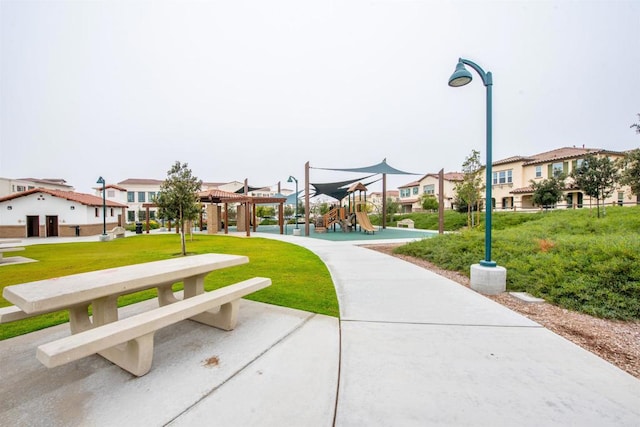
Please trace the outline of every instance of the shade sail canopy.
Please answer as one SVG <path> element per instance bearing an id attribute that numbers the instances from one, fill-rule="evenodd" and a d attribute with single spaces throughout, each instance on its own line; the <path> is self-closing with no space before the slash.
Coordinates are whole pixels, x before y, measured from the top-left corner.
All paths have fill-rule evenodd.
<path id="1" fill-rule="evenodd" d="M 315 191 L 315 196 L 323 194 L 338 200 L 342 200 L 350 193 L 357 190 L 366 191 L 366 185 L 368 185 L 379 180 L 378 178 L 365 184 L 360 183 L 361 178 L 357 178 L 355 179 L 331 183 L 311 183 Z M 364 178 L 369 178 L 375 175 L 370 175 Z"/>
<path id="2" fill-rule="evenodd" d="M 266 188 L 265 186 L 261 187 L 257 187 L 247 186 L 247 188 L 248 192 L 252 192 L 260 190 Z M 244 191 L 244 186 L 235 191 L 235 193 L 241 194 L 245 194 Z"/>
<path id="3" fill-rule="evenodd" d="M 420 174 L 402 171 L 391 166 L 387 164 L 386 158 L 379 163 L 374 165 L 358 168 L 314 168 L 316 169 L 337 171 L 352 172 L 363 173 L 382 174 L 405 175 L 418 175 Z"/>

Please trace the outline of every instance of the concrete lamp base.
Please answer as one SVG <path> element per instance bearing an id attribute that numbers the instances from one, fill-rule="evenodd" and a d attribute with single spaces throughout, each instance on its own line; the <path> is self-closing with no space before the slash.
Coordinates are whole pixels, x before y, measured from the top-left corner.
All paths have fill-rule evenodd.
<path id="1" fill-rule="evenodd" d="M 110 237 L 111 236 L 107 234 L 103 234 L 99 236 L 99 241 L 103 242 L 111 240 Z"/>
<path id="2" fill-rule="evenodd" d="M 483 294 L 490 295 L 496 295 L 506 291 L 506 268 L 498 266 L 492 267 L 483 266 L 479 264 L 472 264 L 470 272 L 470 283 L 471 289 Z"/>
<path id="3" fill-rule="evenodd" d="M 293 235 L 296 236 L 300 236 L 301 234 L 301 229 L 297 228 L 299 229 L 293 229 Z"/>

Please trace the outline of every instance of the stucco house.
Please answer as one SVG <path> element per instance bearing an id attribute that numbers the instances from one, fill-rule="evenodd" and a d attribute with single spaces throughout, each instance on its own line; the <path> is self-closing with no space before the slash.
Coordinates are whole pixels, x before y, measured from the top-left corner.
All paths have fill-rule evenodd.
<path id="1" fill-rule="evenodd" d="M 0 178 L 0 198 L 8 195 L 38 188 L 45 188 L 54 190 L 73 191 L 75 187 L 68 185 L 64 179 L 56 178 L 21 178 L 17 179 L 9 178 Z"/>
<path id="2" fill-rule="evenodd" d="M 375 192 L 372 192 L 367 195 L 367 199 L 370 203 L 374 205 L 376 212 L 381 212 L 383 203 L 383 194 L 380 190 Z M 391 200 L 392 202 L 399 203 L 400 199 L 398 190 L 387 190 L 386 193 L 387 200 Z"/>
<path id="3" fill-rule="evenodd" d="M 147 205 L 153 204 L 156 196 L 160 191 L 161 186 L 164 180 L 151 179 L 145 178 L 129 178 L 119 182 L 115 185 L 107 185 L 105 188 L 107 191 L 106 199 L 124 203 L 128 206 L 126 213 L 125 222 L 130 223 L 138 221 L 142 222 L 146 220 Z M 228 192 L 235 192 L 245 185 L 238 181 L 225 182 L 227 183 L 209 182 L 202 182 L 202 191 L 217 190 Z M 149 207 L 149 219 L 156 219 L 158 211 L 157 207 Z M 96 195 L 101 196 L 102 187 L 96 189 Z"/>
<path id="4" fill-rule="evenodd" d="M 590 153 L 597 156 L 606 156 L 613 160 L 624 157 L 624 153 L 595 148 L 565 147 L 529 156 L 516 156 L 494 162 L 492 168 L 492 191 L 493 205 L 495 209 L 532 209 L 536 208 L 533 204 L 533 189 L 530 181 L 541 181 L 561 173 L 568 175 L 580 164 L 586 154 Z M 565 192 L 566 201 L 560 202 L 557 207 L 573 208 L 591 204 L 595 205 L 595 200 L 586 195 L 578 188 L 572 185 L 572 179 L 567 177 Z M 623 204 L 632 200 L 629 187 L 621 187 L 605 200 L 605 204 Z"/>
<path id="5" fill-rule="evenodd" d="M 439 199 L 439 173 L 428 173 L 418 180 L 399 187 L 399 201 L 402 213 L 418 212 L 423 211 L 421 201 L 423 195 L 432 195 Z M 463 173 L 453 172 L 448 172 L 443 174 L 443 185 L 444 209 L 454 209 L 455 187 L 458 182 L 462 181 L 463 177 Z"/>
<path id="6" fill-rule="evenodd" d="M 103 198 L 98 196 L 70 191 L 54 190 L 42 188 L 36 188 L 29 190 L 12 194 L 0 198 L 0 238 L 7 238 L 88 236 L 102 234 L 105 223 L 107 232 L 116 226 L 122 225 L 127 205 L 109 200 L 105 202 L 107 216 L 103 216 Z"/>

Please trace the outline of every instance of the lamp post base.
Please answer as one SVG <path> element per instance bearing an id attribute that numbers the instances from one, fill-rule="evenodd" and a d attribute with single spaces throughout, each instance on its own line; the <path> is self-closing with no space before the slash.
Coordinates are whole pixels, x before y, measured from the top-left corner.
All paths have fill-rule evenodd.
<path id="1" fill-rule="evenodd" d="M 293 231 L 293 235 L 296 236 L 300 236 L 301 234 L 301 229 L 297 228 L 294 228 Z"/>
<path id="2" fill-rule="evenodd" d="M 488 295 L 496 295 L 506 291 L 506 268 L 498 266 L 489 267 L 478 264 L 472 264 L 470 272 L 470 287 L 477 292 Z"/>
<path id="3" fill-rule="evenodd" d="M 110 239 L 110 235 L 108 234 L 102 234 L 99 236 L 99 240 L 102 242 L 109 241 Z"/>

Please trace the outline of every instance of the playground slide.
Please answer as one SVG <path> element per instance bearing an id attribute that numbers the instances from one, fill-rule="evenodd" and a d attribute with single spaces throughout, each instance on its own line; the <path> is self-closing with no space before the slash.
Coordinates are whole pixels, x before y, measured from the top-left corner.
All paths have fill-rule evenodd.
<path id="1" fill-rule="evenodd" d="M 357 221 L 360 226 L 365 232 L 369 232 L 373 233 L 376 231 L 374 227 L 371 223 L 369 218 L 366 212 L 356 212 L 356 215 Z"/>

